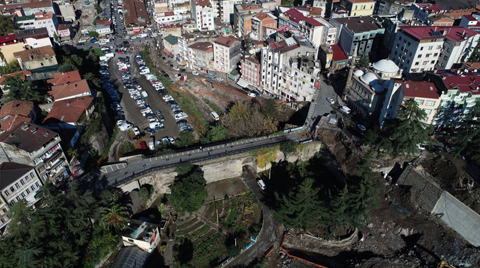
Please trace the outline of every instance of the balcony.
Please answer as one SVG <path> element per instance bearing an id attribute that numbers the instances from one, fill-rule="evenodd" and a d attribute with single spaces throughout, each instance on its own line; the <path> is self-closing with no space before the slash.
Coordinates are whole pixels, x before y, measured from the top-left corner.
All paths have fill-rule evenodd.
<path id="1" fill-rule="evenodd" d="M 464 101 L 463 97 L 461 96 L 457 96 L 454 98 L 454 102 L 458 104 L 459 103 L 463 103 Z"/>
<path id="2" fill-rule="evenodd" d="M 449 94 L 442 94 L 441 96 L 441 100 L 450 100 L 451 99 L 451 95 Z"/>
<path id="3" fill-rule="evenodd" d="M 476 99 L 471 97 L 469 98 L 467 98 L 466 101 L 466 106 L 468 107 L 472 107 L 476 106 Z"/>

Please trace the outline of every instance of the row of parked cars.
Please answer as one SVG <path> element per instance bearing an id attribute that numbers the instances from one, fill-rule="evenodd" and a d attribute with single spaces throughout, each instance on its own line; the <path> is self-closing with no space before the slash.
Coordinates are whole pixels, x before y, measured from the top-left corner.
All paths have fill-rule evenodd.
<path id="1" fill-rule="evenodd" d="M 191 125 L 187 121 L 186 119 L 188 116 L 180 107 L 175 101 L 172 96 L 168 95 L 162 82 L 158 81 L 157 77 L 151 73 L 148 67 L 146 67 L 141 54 L 140 53 L 136 55 L 136 60 L 139 66 L 140 74 L 145 75 L 146 79 L 149 81 L 159 94 L 163 95 L 163 99 L 168 103 L 171 109 L 180 131 L 192 131 Z M 158 113 L 162 116 L 160 111 L 155 112 Z M 166 72 L 162 70 L 162 74 L 165 73 Z"/>

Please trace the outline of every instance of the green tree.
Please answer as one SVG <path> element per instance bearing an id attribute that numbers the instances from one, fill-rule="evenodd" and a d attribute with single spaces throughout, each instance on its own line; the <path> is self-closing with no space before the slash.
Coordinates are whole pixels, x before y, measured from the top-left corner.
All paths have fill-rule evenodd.
<path id="1" fill-rule="evenodd" d="M 99 33 L 95 31 L 91 31 L 88 33 L 89 37 L 95 38 L 98 38 L 99 34 Z"/>
<path id="2" fill-rule="evenodd" d="M 126 208 L 126 207 L 116 204 L 110 207 L 105 207 L 102 209 L 101 218 L 101 225 L 106 229 L 110 229 L 114 230 L 118 232 L 122 230 L 126 227 L 128 220 L 128 212 Z"/>
<path id="3" fill-rule="evenodd" d="M 361 57 L 358 63 L 359 67 L 363 69 L 369 68 L 368 67 L 370 62 L 369 61 L 368 55 L 364 53 Z"/>
<path id="4" fill-rule="evenodd" d="M 327 213 L 325 210 L 325 206 L 319 198 L 319 190 L 313 186 L 314 180 L 310 178 L 306 178 L 301 185 L 290 190 L 288 194 L 282 197 L 275 191 L 275 197 L 277 201 L 277 206 L 274 211 L 274 218 L 288 228 L 305 229 L 311 224 L 321 222 Z"/>
<path id="5" fill-rule="evenodd" d="M 183 131 L 179 134 L 178 138 L 175 143 L 175 146 L 180 147 L 187 147 L 193 145 L 193 144 L 195 140 L 193 133 L 190 131 Z"/>
<path id="6" fill-rule="evenodd" d="M 280 152 L 281 150 L 285 157 L 286 158 L 288 154 L 296 153 L 298 145 L 297 142 L 294 141 L 289 139 L 290 140 L 288 140 L 280 145 Z"/>
<path id="7" fill-rule="evenodd" d="M 147 202 L 151 197 L 153 193 L 153 188 L 149 185 L 144 185 L 139 189 L 138 196 L 145 202 Z"/>
<path id="8" fill-rule="evenodd" d="M 225 126 L 230 137 L 251 137 L 276 132 L 278 123 L 276 119 L 270 118 L 262 113 L 258 104 L 238 102 L 232 106 L 228 114 L 224 116 L 221 120 L 224 126 Z"/>
<path id="9" fill-rule="evenodd" d="M 6 95 L 6 101 L 19 100 L 26 100 L 30 101 L 41 102 L 41 103 L 45 101 L 45 97 L 39 92 L 31 81 L 25 81 L 22 79 L 20 74 L 13 77 L 6 77 L 4 81 L 4 90 L 9 92 Z"/>
<path id="10" fill-rule="evenodd" d="M 206 136 L 206 143 L 222 141 L 227 139 L 227 132 L 226 128 L 222 125 L 218 125 L 214 126 L 210 126 L 207 131 Z"/>
<path id="11" fill-rule="evenodd" d="M 176 179 L 174 183 L 171 187 L 171 194 L 169 198 L 169 201 L 172 205 L 178 212 L 182 214 L 186 212 L 191 213 L 196 211 L 202 206 L 204 202 L 207 197 L 207 192 L 205 188 L 206 182 L 203 175 L 202 171 L 197 168 L 194 172 L 190 172 L 185 175 L 177 175 Z"/>
<path id="12" fill-rule="evenodd" d="M 476 44 L 478 45 L 474 48 L 474 50 L 470 56 L 468 60 L 468 62 L 479 62 L 480 60 L 480 44 Z"/>
<path id="13" fill-rule="evenodd" d="M 183 163 L 182 163 L 175 167 L 175 171 L 177 174 L 177 176 L 184 176 L 192 172 L 197 167 L 191 163 L 187 162 Z"/>
<path id="14" fill-rule="evenodd" d="M 453 140 L 456 145 L 459 146 L 456 156 L 459 156 L 463 153 L 467 153 L 471 155 L 472 160 L 479 164 L 480 164 L 480 108 L 476 107 L 469 118 L 461 123 L 458 133 L 453 135 Z"/>
<path id="15" fill-rule="evenodd" d="M 101 88 L 102 84 L 101 85 L 101 80 L 97 77 L 91 72 L 84 74 L 84 79 L 85 79 L 93 84 L 95 87 L 100 88 Z"/>
<path id="16" fill-rule="evenodd" d="M 14 73 L 15 72 L 21 71 L 21 68 L 18 62 L 18 61 L 15 60 L 7 64 L 6 66 L 0 67 L 0 73 L 1 75 Z"/>
<path id="17" fill-rule="evenodd" d="M 282 6 L 294 6 L 294 4 L 295 0 L 282 0 L 281 3 Z"/>
<path id="18" fill-rule="evenodd" d="M 380 146 L 393 156 L 405 155 L 410 156 L 418 152 L 418 146 L 416 145 L 429 141 L 430 128 L 424 121 L 426 118 L 426 112 L 418 107 L 417 102 L 411 99 L 405 101 L 404 106 L 400 109 L 396 118 L 392 119 L 386 120 L 382 131 L 382 139 Z"/>
<path id="19" fill-rule="evenodd" d="M 279 115 L 279 111 L 278 107 L 279 105 L 276 101 L 275 99 L 268 99 L 265 101 L 265 105 L 261 107 L 262 114 L 266 115 L 269 118 L 274 119 L 278 119 Z"/>
<path id="20" fill-rule="evenodd" d="M 12 16 L 0 16 L 0 35 L 5 35 L 12 34 L 15 28 L 12 18 Z"/>

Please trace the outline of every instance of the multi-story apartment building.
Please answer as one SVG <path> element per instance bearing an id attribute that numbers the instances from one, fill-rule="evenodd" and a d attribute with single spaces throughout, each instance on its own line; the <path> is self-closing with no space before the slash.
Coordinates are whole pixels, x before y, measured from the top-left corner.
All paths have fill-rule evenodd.
<path id="1" fill-rule="evenodd" d="M 61 140 L 59 135 L 55 132 L 44 128 L 38 125 L 31 123 L 23 123 L 15 128 L 0 135 L 0 146 L 2 149 L 0 152 L 0 159 L 5 159 L 9 162 L 14 162 L 22 164 L 34 166 L 37 173 L 42 181 L 49 179 L 54 181 L 58 178 L 62 177 L 64 173 L 69 174 L 69 166 L 65 155 L 60 144 Z"/>
<path id="2" fill-rule="evenodd" d="M 480 107 L 480 74 L 476 68 L 472 70 L 452 70 L 436 71 L 432 73 L 427 73 L 426 77 L 435 83 L 441 93 L 440 99 L 441 101 L 434 124 L 438 126 L 449 127 L 455 127 L 461 124 L 463 120 L 470 119 L 473 111 L 476 107 Z"/>
<path id="3" fill-rule="evenodd" d="M 40 47 L 26 50 L 14 53 L 14 57 L 16 57 L 18 61 L 20 66 L 23 70 L 27 70 L 33 73 L 37 73 L 51 71 L 58 69 L 58 63 L 56 57 L 56 55 L 51 46 L 44 46 Z"/>
<path id="4" fill-rule="evenodd" d="M 201 31 L 214 31 L 215 27 L 214 23 L 215 11 L 210 1 L 208 0 L 191 0 L 191 14 L 197 25 L 197 29 Z"/>
<path id="5" fill-rule="evenodd" d="M 380 1 L 376 1 L 373 14 L 384 15 L 396 15 L 406 9 L 408 9 L 416 2 L 413 0 L 378 0 Z"/>
<path id="6" fill-rule="evenodd" d="M 212 2 L 217 13 L 216 16 L 220 18 L 221 22 L 226 23 L 232 23 L 234 20 L 233 15 L 234 17 L 234 10 L 235 5 L 241 4 L 244 2 L 241 0 L 215 0 Z"/>
<path id="7" fill-rule="evenodd" d="M 337 37 L 338 33 L 338 29 L 326 20 L 320 17 L 316 17 L 315 20 L 319 22 L 323 25 L 323 34 L 322 39 L 319 44 L 326 44 L 331 45 L 336 44 Z"/>
<path id="8" fill-rule="evenodd" d="M 380 26 L 374 18 L 370 17 L 350 17 L 346 18 L 336 18 L 329 21 L 332 25 L 338 29 L 338 43 L 342 48 L 347 56 L 351 56 L 355 54 L 358 58 L 364 55 L 369 55 L 373 48 L 379 45 L 383 36 L 385 29 Z"/>
<path id="9" fill-rule="evenodd" d="M 188 65 L 190 68 L 190 62 L 188 56 L 189 52 L 187 47 L 195 41 L 195 36 L 192 35 L 187 33 L 186 33 L 179 35 L 178 42 L 178 55 L 181 60 L 183 65 Z"/>
<path id="10" fill-rule="evenodd" d="M 261 12 L 253 16 L 252 21 L 252 30 L 250 34 L 250 37 L 252 40 L 261 41 L 265 40 L 268 36 L 266 32 L 266 29 L 277 29 L 277 21 L 275 16 L 274 16 L 270 13 Z"/>
<path id="11" fill-rule="evenodd" d="M 15 15 L 19 16 L 24 15 L 29 16 L 27 15 L 32 15 L 38 12 L 55 12 L 52 0 L 34 0 L 32 1 L 19 1 L 13 2 L 8 4 L 0 5 L 0 14 L 9 15 Z"/>
<path id="12" fill-rule="evenodd" d="M 313 0 L 312 7 L 321 8 L 322 12 L 320 15 L 322 17 L 326 17 L 327 13 L 327 7 L 328 1 L 326 0 Z"/>
<path id="13" fill-rule="evenodd" d="M 259 13 L 264 9 L 260 6 L 256 5 L 251 5 L 249 6 L 245 4 L 234 5 L 234 28 L 233 28 L 235 32 L 238 37 L 243 37 L 247 35 L 252 31 L 251 26 L 252 28 L 252 19 L 254 15 Z"/>
<path id="14" fill-rule="evenodd" d="M 280 14 L 278 18 L 278 27 L 288 26 L 293 29 L 297 30 L 304 36 L 317 48 L 321 45 L 323 40 L 324 34 L 324 25 L 313 17 L 307 17 L 301 12 L 297 8 L 292 8 Z"/>
<path id="15" fill-rule="evenodd" d="M 318 74 L 320 70 L 320 65 L 315 56 L 316 52 L 315 47 L 306 39 L 298 36 L 294 36 L 278 42 L 261 49 L 261 88 L 267 93 L 286 101 L 312 101 Z"/>
<path id="16" fill-rule="evenodd" d="M 198 70 L 203 70 L 207 71 L 208 70 L 213 69 L 214 51 L 213 44 L 209 42 L 196 42 L 188 47 L 188 67 Z"/>
<path id="17" fill-rule="evenodd" d="M 341 3 L 345 8 L 347 12 L 348 16 L 356 17 L 357 16 L 368 16 L 373 15 L 374 8 L 375 4 L 375 1 L 371 0 L 343 0 Z"/>
<path id="18" fill-rule="evenodd" d="M 480 15 L 478 14 L 474 14 L 470 15 L 467 15 L 462 17 L 459 25 L 460 26 L 471 29 L 476 31 L 480 31 Z"/>
<path id="19" fill-rule="evenodd" d="M 440 98 L 441 93 L 433 82 L 423 81 L 417 81 L 396 79 L 392 79 L 387 87 L 383 104 L 379 119 L 379 125 L 383 127 L 384 120 L 396 117 L 401 106 L 406 100 L 412 99 L 416 101 L 420 109 L 424 110 L 426 114 L 426 118 L 422 121 L 427 124 L 433 124 L 437 110 L 441 103 Z"/>
<path id="20" fill-rule="evenodd" d="M 259 61 L 254 57 L 250 56 L 251 57 L 247 57 L 241 61 L 241 79 L 247 83 L 249 85 L 251 85 L 257 88 L 261 86 L 260 85 L 261 79 L 260 81 L 261 73 L 261 66 Z"/>
<path id="21" fill-rule="evenodd" d="M 232 36 L 224 37 L 226 36 L 220 36 L 215 40 L 214 45 L 214 69 L 218 71 L 226 73 L 230 73 L 234 69 L 236 68 L 239 61 L 242 55 L 241 42 L 237 39 Z"/>
<path id="22" fill-rule="evenodd" d="M 403 26 L 401 26 L 395 38 L 393 46 L 393 53 L 391 53 L 390 58 L 397 63 L 400 68 L 409 73 L 414 73 L 432 70 L 437 70 L 450 69 L 454 64 L 466 61 L 471 55 L 478 43 L 480 37 L 480 33 L 473 30 L 462 27 Z"/>
<path id="23" fill-rule="evenodd" d="M 53 39 L 55 35 L 58 35 L 57 30 L 59 23 L 56 15 L 52 12 L 39 12 L 30 15 L 22 16 L 15 16 L 15 22 L 16 26 L 20 29 L 35 29 L 46 28 L 48 32 L 49 37 Z"/>
<path id="24" fill-rule="evenodd" d="M 0 164 L 0 192 L 1 196 L 0 201 L 0 229 L 4 227 L 9 221 L 7 214 L 13 204 L 24 199 L 29 205 L 34 205 L 38 200 L 36 194 L 38 193 L 43 182 L 38 176 L 33 166 L 26 165 L 13 162 L 4 162 Z"/>

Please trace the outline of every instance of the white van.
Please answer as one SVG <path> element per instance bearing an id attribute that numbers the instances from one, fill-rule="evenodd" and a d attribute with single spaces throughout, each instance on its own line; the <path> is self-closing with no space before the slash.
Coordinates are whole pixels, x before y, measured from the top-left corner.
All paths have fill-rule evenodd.
<path id="1" fill-rule="evenodd" d="M 264 181 L 260 179 L 256 181 L 258 182 L 257 183 L 262 190 L 265 190 L 266 188 L 266 186 L 264 182 L 262 182 Z"/>
<path id="2" fill-rule="evenodd" d="M 341 111 L 347 114 L 350 114 L 351 113 L 351 109 L 346 106 L 341 106 L 340 109 Z"/>
<path id="3" fill-rule="evenodd" d="M 214 111 L 212 111 L 211 114 L 212 118 L 217 121 L 219 121 L 219 117 L 217 113 Z"/>

